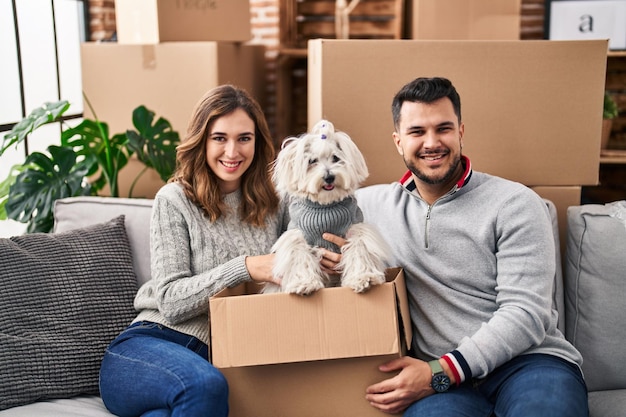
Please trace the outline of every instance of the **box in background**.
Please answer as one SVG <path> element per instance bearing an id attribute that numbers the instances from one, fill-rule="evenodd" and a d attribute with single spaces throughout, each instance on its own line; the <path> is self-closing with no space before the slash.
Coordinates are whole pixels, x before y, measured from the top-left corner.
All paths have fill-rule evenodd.
<path id="1" fill-rule="evenodd" d="M 520 36 L 521 20 L 521 0 L 408 0 L 407 4 L 408 12 L 408 21 L 407 28 L 410 39 L 431 40 L 518 40 Z"/>
<path id="2" fill-rule="evenodd" d="M 212 363 L 223 372 L 229 382 L 231 417 L 270 417 L 283 416 L 316 417 L 327 415 L 336 417 L 367 416 L 385 416 L 364 399 L 366 387 L 392 376 L 378 371 L 378 365 L 405 354 L 412 336 L 403 270 L 399 268 L 391 268 L 386 271 L 387 283 L 372 288 L 363 294 L 356 294 L 349 288 L 326 288 L 308 296 L 288 294 L 256 294 L 259 286 L 249 285 L 225 290 L 210 299 Z"/>
<path id="3" fill-rule="evenodd" d="M 464 153 L 469 156 L 475 170 L 497 175 L 529 185 L 561 186 L 582 185 L 595 185 L 598 181 L 600 145 L 605 78 L 607 41 L 429 41 L 407 40 L 370 41 L 352 40 L 309 40 L 308 69 L 308 122 L 309 128 L 322 117 L 332 121 L 337 129 L 347 132 L 357 144 L 365 156 L 371 174 L 365 185 L 397 181 L 407 169 L 392 140 L 393 124 L 390 107 L 393 97 L 403 85 L 418 77 L 442 76 L 450 79 L 460 93 L 462 104 L 462 117 L 465 124 Z"/>
<path id="4" fill-rule="evenodd" d="M 117 38 L 119 44 L 152 44 L 171 41 L 231 41 L 246 42 L 252 38 L 250 4 L 249 0 L 115 0 Z"/>
<path id="5" fill-rule="evenodd" d="M 153 45 L 121 45 L 114 43 L 89 43 L 81 44 L 83 90 L 99 120 L 107 123 L 111 134 L 122 133 L 132 128 L 132 111 L 142 104 L 155 113 L 155 117 L 163 117 L 171 123 L 174 130 L 183 138 L 194 106 L 208 90 L 222 84 L 230 83 L 245 89 L 263 105 L 265 101 L 265 46 L 220 42 L 170 42 Z M 135 186 L 133 197 L 152 198 L 163 183 L 155 172 L 154 175 L 143 175 Z M 139 168 L 137 164 L 131 163 L 120 172 L 120 196 L 127 196 L 130 184 Z M 83 111 L 86 118 L 95 117 L 86 103 Z M 133 175 L 128 174 L 133 169 Z"/>

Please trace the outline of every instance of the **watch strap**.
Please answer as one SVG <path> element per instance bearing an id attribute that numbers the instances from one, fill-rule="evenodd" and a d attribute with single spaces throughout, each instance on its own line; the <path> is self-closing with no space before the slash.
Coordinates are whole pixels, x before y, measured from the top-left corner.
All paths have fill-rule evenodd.
<path id="1" fill-rule="evenodd" d="M 438 359 L 437 360 L 433 360 L 428 362 L 428 364 L 430 367 L 433 375 L 444 372 L 443 371 L 443 369 Z"/>

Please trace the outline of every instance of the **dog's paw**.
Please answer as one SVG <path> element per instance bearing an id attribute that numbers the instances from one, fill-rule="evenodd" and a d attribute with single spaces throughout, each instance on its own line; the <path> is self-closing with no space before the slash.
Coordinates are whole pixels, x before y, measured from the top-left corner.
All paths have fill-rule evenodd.
<path id="1" fill-rule="evenodd" d="M 284 283 L 282 288 L 283 292 L 296 294 L 301 295 L 308 295 L 321 289 L 325 287 L 324 282 L 317 277 L 305 277 L 301 278 L 291 279 L 286 283 Z"/>
<path id="2" fill-rule="evenodd" d="M 266 282 L 262 287 L 260 291 L 261 294 L 268 294 L 279 293 L 283 292 L 281 286 L 277 284 Z"/>
<path id="3" fill-rule="evenodd" d="M 354 274 L 343 275 L 341 282 L 342 287 L 348 287 L 352 289 L 357 293 L 360 293 L 364 292 L 374 285 L 379 285 L 385 283 L 385 277 L 383 272 L 372 271 L 368 272 L 365 272 Z"/>

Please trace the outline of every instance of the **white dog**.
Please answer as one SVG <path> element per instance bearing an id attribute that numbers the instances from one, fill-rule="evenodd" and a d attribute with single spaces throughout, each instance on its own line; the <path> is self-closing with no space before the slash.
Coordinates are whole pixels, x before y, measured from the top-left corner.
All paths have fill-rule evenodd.
<path id="1" fill-rule="evenodd" d="M 342 132 L 336 132 L 332 123 L 324 119 L 316 124 L 311 133 L 286 139 L 274 165 L 273 180 L 281 197 L 289 200 L 290 224 L 271 250 L 276 254 L 273 273 L 282 279 L 282 285 L 267 284 L 262 292 L 281 292 L 307 294 L 325 287 L 336 285 L 320 266 L 321 255 L 319 247 L 343 254 L 338 269 L 342 286 L 350 287 L 356 292 L 363 292 L 371 286 L 383 283 L 385 264 L 389 258 L 389 249 L 384 240 L 372 226 L 363 223 L 363 216 L 353 193 L 369 174 L 363 155 L 348 135 Z M 346 238 L 347 242 L 341 249 L 321 237 L 325 231 Z"/>

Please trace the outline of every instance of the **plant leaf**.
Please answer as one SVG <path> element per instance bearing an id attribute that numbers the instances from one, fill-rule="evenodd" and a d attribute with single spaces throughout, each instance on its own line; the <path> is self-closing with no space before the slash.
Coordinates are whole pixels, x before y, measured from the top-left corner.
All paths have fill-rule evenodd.
<path id="1" fill-rule="evenodd" d="M 46 124 L 57 121 L 70 106 L 68 100 L 63 100 L 55 102 L 45 102 L 42 106 L 35 109 L 26 117 L 18 123 L 4 136 L 2 144 L 0 148 L 0 156 L 10 147 L 18 144 L 24 140 L 27 135 L 31 133 L 39 127 Z"/>
<path id="2" fill-rule="evenodd" d="M 6 179 L 0 182 L 0 220 L 7 220 L 7 215 L 5 207 L 9 194 L 10 186 L 15 183 L 17 177 L 19 173 L 26 169 L 26 166 L 22 165 L 15 165 L 10 168 L 9 174 Z"/>
<path id="3" fill-rule="evenodd" d="M 8 199 L 5 206 L 8 218 L 24 223 L 29 223 L 27 232 L 49 232 L 53 225 L 53 206 L 55 200 L 66 197 L 92 194 L 91 186 L 86 183 L 85 177 L 87 170 L 84 165 L 76 164 L 77 154 L 70 148 L 51 145 L 47 149 L 50 156 L 39 152 L 35 152 L 29 155 L 24 164 L 27 168 L 16 176 L 16 180 L 10 187 Z"/>
<path id="4" fill-rule="evenodd" d="M 132 151 L 136 153 L 138 159 L 147 166 L 154 169 L 159 175 L 161 179 L 165 182 L 170 178 L 174 171 L 176 163 L 176 148 L 180 142 L 179 134 L 173 130 L 170 122 L 163 118 L 159 118 L 153 123 L 155 117 L 155 113 L 149 110 L 144 106 L 139 106 L 133 112 L 133 124 L 137 131 L 129 130 L 125 133 L 129 140 L 128 146 Z"/>
<path id="5" fill-rule="evenodd" d="M 90 169 L 88 175 L 94 175 L 99 167 L 103 175 L 95 183 L 97 191 L 102 189 L 106 181 L 110 188 L 113 197 L 119 196 L 117 181 L 119 172 L 128 162 L 130 152 L 127 148 L 128 140 L 124 134 L 118 134 L 109 139 L 109 129 L 106 123 L 86 119 L 76 127 L 65 130 L 61 136 L 62 145 L 71 147 L 80 157 L 84 158 L 82 162 Z"/>

